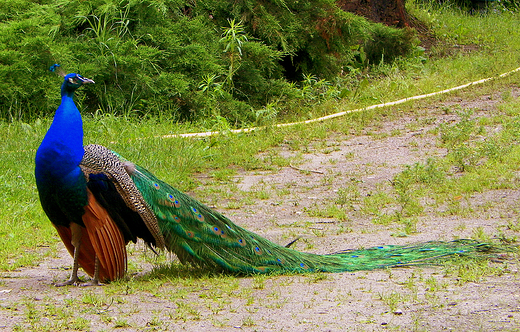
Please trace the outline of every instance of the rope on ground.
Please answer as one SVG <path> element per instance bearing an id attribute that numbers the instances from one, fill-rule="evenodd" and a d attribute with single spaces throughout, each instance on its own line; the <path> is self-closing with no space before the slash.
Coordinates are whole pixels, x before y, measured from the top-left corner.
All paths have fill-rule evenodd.
<path id="1" fill-rule="evenodd" d="M 518 68 L 496 76 L 483 79 L 447 89 L 431 93 L 404 98 L 396 101 L 378 104 L 362 108 L 343 111 L 318 118 L 295 122 L 278 124 L 269 127 L 280 128 L 325 121 L 331 119 L 343 116 L 352 113 L 392 106 L 408 102 L 409 101 L 423 99 L 463 89 L 475 85 L 482 84 L 489 81 L 505 77 L 520 71 L 520 66 Z M 207 137 L 217 135 L 223 133 L 220 131 L 209 131 L 209 132 L 174 134 L 155 136 L 157 138 L 175 138 L 182 137 L 186 138 L 193 137 Z M 269 126 L 262 126 L 258 127 L 254 127 L 230 130 L 226 131 L 232 133 L 245 133 L 257 130 L 261 130 L 266 128 Z"/>

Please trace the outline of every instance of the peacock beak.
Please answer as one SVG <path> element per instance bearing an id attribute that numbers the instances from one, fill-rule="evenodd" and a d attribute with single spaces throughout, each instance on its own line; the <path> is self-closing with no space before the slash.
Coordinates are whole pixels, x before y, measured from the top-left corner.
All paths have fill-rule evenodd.
<path id="1" fill-rule="evenodd" d="M 95 81 L 94 80 L 82 77 L 81 76 L 81 80 L 83 84 L 92 83 L 90 84 L 95 84 Z"/>

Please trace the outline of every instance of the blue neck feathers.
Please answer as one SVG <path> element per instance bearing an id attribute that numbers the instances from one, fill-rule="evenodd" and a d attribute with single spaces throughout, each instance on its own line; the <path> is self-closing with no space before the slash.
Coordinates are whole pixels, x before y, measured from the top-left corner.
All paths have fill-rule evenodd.
<path id="1" fill-rule="evenodd" d="M 79 165 L 83 157 L 84 152 L 83 147 L 83 135 L 82 120 L 79 111 L 73 101 L 73 97 L 76 87 L 70 87 L 66 79 L 61 88 L 61 103 L 55 114 L 53 121 L 40 146 L 36 154 L 36 180 L 39 182 L 48 182 L 52 183 L 58 181 L 64 183 L 71 181 L 77 181 L 77 177 L 81 175 Z"/>

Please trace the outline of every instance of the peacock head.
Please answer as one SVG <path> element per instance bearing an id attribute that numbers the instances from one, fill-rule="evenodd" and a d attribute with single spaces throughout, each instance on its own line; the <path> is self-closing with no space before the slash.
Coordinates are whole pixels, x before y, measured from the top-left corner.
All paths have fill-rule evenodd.
<path id="1" fill-rule="evenodd" d="M 95 83 L 92 79 L 89 79 L 75 73 L 71 73 L 66 75 L 59 64 L 55 64 L 50 67 L 50 71 L 55 73 L 65 78 L 62 87 L 62 92 L 68 94 L 73 94 L 76 89 L 80 87 L 84 84 Z"/>
<path id="2" fill-rule="evenodd" d="M 62 86 L 62 90 L 69 93 L 73 92 L 84 84 L 95 83 L 92 79 L 89 79 L 75 73 L 71 73 L 64 76 L 64 82 Z"/>

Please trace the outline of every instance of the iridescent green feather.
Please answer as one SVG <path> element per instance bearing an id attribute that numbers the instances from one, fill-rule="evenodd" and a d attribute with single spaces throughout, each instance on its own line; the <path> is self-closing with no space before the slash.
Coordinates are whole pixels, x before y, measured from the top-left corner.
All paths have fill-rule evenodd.
<path id="1" fill-rule="evenodd" d="M 464 240 L 448 242 L 429 242 L 412 246 L 383 246 L 360 250 L 339 252 L 331 255 L 319 255 L 299 252 L 276 244 L 235 224 L 226 217 L 158 179 L 145 169 L 136 165 L 136 170 L 131 176 L 137 187 L 157 217 L 160 229 L 165 239 L 167 249 L 175 253 L 182 261 L 213 268 L 220 268 L 226 271 L 244 273 L 291 272 L 337 272 L 365 270 L 387 267 L 421 264 L 427 262 L 431 264 L 433 259 L 450 255 L 485 254 L 491 246 L 470 240 Z"/>

